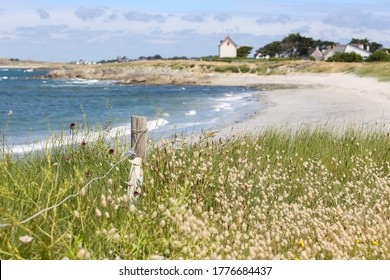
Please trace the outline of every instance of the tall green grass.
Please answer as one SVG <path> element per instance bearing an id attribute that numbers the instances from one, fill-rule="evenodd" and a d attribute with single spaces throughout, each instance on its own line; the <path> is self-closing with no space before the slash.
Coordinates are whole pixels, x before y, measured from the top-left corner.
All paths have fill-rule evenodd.
<path id="1" fill-rule="evenodd" d="M 127 147 L 118 140 L 113 147 L 102 139 L 84 145 L 62 146 L 22 157 L 3 156 L 0 162 L 0 223 L 8 225 L 0 228 L 0 259 L 255 259 L 390 259 L 390 175 L 390 139 L 388 133 L 379 131 L 365 132 L 354 129 L 343 131 L 303 128 L 298 131 L 267 129 L 258 135 L 238 135 L 220 139 L 205 133 L 195 142 L 179 137 L 156 144 L 151 141 L 147 161 L 144 167 L 144 184 L 138 200 L 130 207 L 126 193 L 130 163 L 125 158 Z M 90 182 L 89 186 L 77 196 L 23 224 L 19 222 L 81 190 Z"/>

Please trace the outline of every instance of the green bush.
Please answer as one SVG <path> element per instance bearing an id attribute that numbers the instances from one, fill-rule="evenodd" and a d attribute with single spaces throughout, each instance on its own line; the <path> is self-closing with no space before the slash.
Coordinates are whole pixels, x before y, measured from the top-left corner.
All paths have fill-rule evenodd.
<path id="1" fill-rule="evenodd" d="M 240 70 L 238 66 L 234 66 L 233 65 L 229 66 L 221 67 L 216 67 L 215 70 L 215 72 L 223 73 L 228 72 L 236 73 L 240 73 Z"/>
<path id="2" fill-rule="evenodd" d="M 241 73 L 248 73 L 252 70 L 251 69 L 248 65 L 244 64 L 246 65 L 241 65 L 239 68 L 239 69 Z"/>
<path id="3" fill-rule="evenodd" d="M 354 52 L 350 52 L 352 53 L 337 53 L 333 56 L 329 58 L 328 58 L 327 62 L 361 62 L 363 61 L 363 57 L 360 55 Z"/>
<path id="4" fill-rule="evenodd" d="M 384 50 L 374 52 L 370 57 L 368 57 L 367 61 L 369 62 L 386 61 L 390 61 L 390 55 Z"/>

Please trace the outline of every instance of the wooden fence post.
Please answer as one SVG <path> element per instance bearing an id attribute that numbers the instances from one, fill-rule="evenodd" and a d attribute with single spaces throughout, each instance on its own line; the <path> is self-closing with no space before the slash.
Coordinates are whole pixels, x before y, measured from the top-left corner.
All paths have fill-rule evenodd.
<path id="1" fill-rule="evenodd" d="M 144 163 L 146 159 L 147 145 L 148 136 L 147 127 L 147 119 L 146 117 L 138 116 L 131 116 L 131 147 L 133 147 L 136 157 L 140 157 Z"/>

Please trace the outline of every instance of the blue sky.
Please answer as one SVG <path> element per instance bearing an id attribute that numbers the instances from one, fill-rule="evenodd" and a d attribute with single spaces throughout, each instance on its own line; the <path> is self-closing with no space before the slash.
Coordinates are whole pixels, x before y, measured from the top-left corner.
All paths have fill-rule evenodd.
<path id="1" fill-rule="evenodd" d="M 341 0 L 324 0 L 320 1 L 298 0 L 293 1 L 285 0 L 260 1 L 256 0 L 173 0 L 169 1 L 155 0 L 112 0 L 108 1 L 98 0 L 20 0 L 16 1 L 0 0 L 0 57 L 64 62 L 81 59 L 88 60 L 97 60 L 114 58 L 118 56 L 126 56 L 130 58 L 160 54 L 164 57 L 179 56 L 198 56 L 217 55 L 219 41 L 229 33 L 238 45 L 249 45 L 257 49 L 265 44 L 275 40 L 279 40 L 290 33 L 300 32 L 304 36 L 344 43 L 348 43 L 351 38 L 365 38 L 381 43 L 386 47 L 390 47 L 390 5 L 388 0 L 361 1 Z"/>

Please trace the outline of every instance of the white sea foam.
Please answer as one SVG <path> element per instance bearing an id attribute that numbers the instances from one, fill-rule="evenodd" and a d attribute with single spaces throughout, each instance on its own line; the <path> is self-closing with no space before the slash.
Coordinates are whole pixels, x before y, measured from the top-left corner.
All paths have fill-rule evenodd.
<path id="1" fill-rule="evenodd" d="M 213 124 L 219 120 L 218 118 L 214 118 L 206 121 L 190 122 L 180 123 L 173 125 L 172 125 L 171 129 L 182 130 L 186 128 L 192 128 L 196 126 L 200 126 Z"/>
<path id="2" fill-rule="evenodd" d="M 192 110 L 190 111 L 185 113 L 186 116 L 193 116 L 197 114 L 198 113 L 194 110 Z"/>
<path id="3" fill-rule="evenodd" d="M 12 147 L 7 150 L 8 153 L 19 154 L 28 153 L 41 150 L 54 148 L 65 145 L 80 145 L 84 142 L 92 142 L 96 141 L 101 137 L 103 132 L 93 132 L 84 133 L 82 132 L 76 133 L 72 136 L 70 135 L 53 137 L 49 139 L 36 142 L 32 144 L 17 145 Z M 119 126 L 113 128 L 105 134 L 106 141 L 110 141 L 112 139 L 116 137 L 121 137 L 131 135 L 131 126 Z M 169 124 L 169 122 L 162 118 L 146 122 L 148 131 L 154 130 L 162 126 Z"/>
<path id="4" fill-rule="evenodd" d="M 149 121 L 147 123 L 147 127 L 149 131 L 151 131 L 165 125 L 169 124 L 169 123 L 166 119 L 160 118 L 155 120 Z"/>
<path id="5" fill-rule="evenodd" d="M 233 108 L 231 104 L 230 103 L 222 102 L 223 103 L 219 103 L 213 106 L 212 107 L 214 112 L 219 112 L 223 110 L 232 110 Z"/>
<path id="6" fill-rule="evenodd" d="M 105 82 L 98 80 L 76 79 L 73 79 L 68 82 L 65 83 L 70 84 L 80 84 L 85 85 L 83 84 L 87 85 L 100 84 Z"/>
<path id="7" fill-rule="evenodd" d="M 221 98 L 210 98 L 218 103 L 212 106 L 214 112 L 218 112 L 226 110 L 233 110 L 233 103 L 243 99 L 252 95 L 250 93 L 240 94 L 227 93 Z"/>

